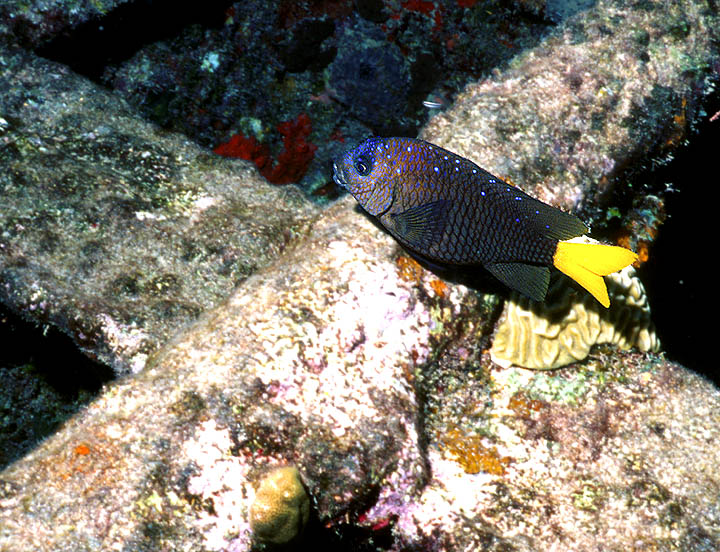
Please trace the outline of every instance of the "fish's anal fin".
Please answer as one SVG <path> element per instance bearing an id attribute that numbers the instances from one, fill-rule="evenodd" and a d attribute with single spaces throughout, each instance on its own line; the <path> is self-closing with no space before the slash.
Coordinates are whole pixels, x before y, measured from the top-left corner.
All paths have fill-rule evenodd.
<path id="1" fill-rule="evenodd" d="M 623 247 L 577 241 L 575 240 L 559 241 L 553 259 L 553 263 L 556 268 L 574 280 L 592 294 L 606 309 L 611 305 L 603 276 L 616 272 L 631 264 L 638 258 L 636 254 L 630 250 Z"/>
<path id="2" fill-rule="evenodd" d="M 390 215 L 393 222 L 393 230 L 401 239 L 420 251 L 426 251 L 433 245 L 441 240 L 447 219 L 446 215 L 449 204 L 448 200 L 443 199 L 414 207 L 400 213 Z"/>
<path id="3" fill-rule="evenodd" d="M 545 299 L 550 279 L 550 271 L 548 267 L 540 265 L 536 265 L 514 262 L 508 262 L 506 263 L 488 263 L 485 268 L 502 282 L 510 288 L 515 290 L 536 301 L 541 301 Z"/>

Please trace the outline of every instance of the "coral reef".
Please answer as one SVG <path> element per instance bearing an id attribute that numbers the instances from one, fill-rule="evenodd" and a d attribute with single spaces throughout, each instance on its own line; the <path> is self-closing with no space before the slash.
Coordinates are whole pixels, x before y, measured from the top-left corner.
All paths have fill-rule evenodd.
<path id="1" fill-rule="evenodd" d="M 632 208 L 627 215 L 626 232 L 618 239 L 619 245 L 630 248 L 638 253 L 638 259 L 634 265 L 638 267 L 649 260 L 650 248 L 657 238 L 659 230 L 667 219 L 665 203 L 662 198 L 652 194 L 648 194 L 639 197 L 634 200 Z"/>
<path id="2" fill-rule="evenodd" d="M 117 374 L 140 371 L 149 355 L 184 323 L 195 319 L 202 310 L 216 304 L 254 271 L 272 261 L 317 213 L 296 188 L 271 186 L 245 163 L 232 163 L 193 144 L 140 121 L 128 105 L 68 70 L 19 50 L 11 54 L 0 49 L 0 57 L 7 71 L 0 74 L 3 152 L 0 190 L 3 205 L 0 215 L 0 299 L 13 310 L 30 312 L 38 323 L 56 325 L 94 359 L 111 366 Z M 280 178 L 298 168 L 303 154 L 296 146 L 271 169 Z M 309 121 L 300 116 L 280 129 L 294 143 L 309 132 Z M 33 91 L 34 102 L 23 102 L 29 86 Z"/>
<path id="3" fill-rule="evenodd" d="M 165 128 L 178 131 L 205 147 L 215 147 L 237 133 L 236 141 L 251 138 L 279 152 L 282 140 L 272 130 L 304 110 L 313 121 L 317 153 L 301 176 L 300 186 L 322 202 L 326 195 L 312 193 L 327 184 L 327 162 L 340 152 L 334 138 L 339 132 L 352 142 L 382 128 L 397 134 L 413 134 L 435 109 L 442 108 L 470 79 L 485 75 L 517 54 L 520 49 L 535 45 L 551 23 L 529 13 L 525 3 L 513 4 L 492 0 L 481 7 L 475 0 L 456 2 L 434 0 L 372 1 L 230 3 L 212 0 L 208 5 L 167 8 L 164 2 L 129 2 L 122 0 L 72 1 L 44 0 L 28 3 L 21 0 L 9 0 L 0 4 L 0 39 L 18 40 L 44 57 L 66 64 L 81 74 L 103 82 L 141 110 L 145 117 Z M 428 96 L 439 100 L 433 108 L 422 104 Z M 298 176 L 285 173 L 277 177 L 288 181 Z"/>
<path id="4" fill-rule="evenodd" d="M 250 509 L 250 524 L 254 535 L 258 540 L 275 544 L 286 543 L 301 534 L 309 519 L 310 507 L 309 498 L 302 483 L 297 468 L 289 466 L 274 469 L 268 473 L 260 480 L 256 493 L 255 499 Z"/>
<path id="5" fill-rule="evenodd" d="M 327 22 L 301 23 L 348 2 L 289 3 L 281 29 L 259 3 L 235 3 L 219 37 L 195 24 L 183 37 L 140 54 L 114 74 L 126 97 L 188 135 L 177 138 L 140 123 L 118 96 L 90 85 L 65 66 L 0 49 L 3 66 L 0 244 L 0 299 L 30 319 L 63 327 L 94 358 L 138 359 L 136 374 L 109 385 L 56 432 L 0 473 L 0 550 L 217 550 L 243 552 L 271 547 L 252 543 L 249 512 L 258 477 L 275 466 L 298 466 L 318 520 L 302 534 L 310 548 L 360 550 L 554 550 L 633 549 L 639 542 L 651 549 L 717 550 L 719 541 L 720 393 L 709 381 L 657 355 L 614 350 L 577 369 L 543 372 L 492 366 L 487 350 L 497 296 L 484 296 L 452 281 L 444 286 L 399 259 L 397 245 L 342 199 L 315 219 L 292 186 L 269 186 L 250 163 L 233 162 L 187 144 L 187 137 L 213 147 L 237 131 L 267 146 L 276 161 L 284 140 L 276 126 L 307 112 L 318 148 L 312 166 L 322 165 L 326 151 L 368 128 L 332 97 L 324 76 L 291 73 L 272 50 L 278 45 L 288 65 L 301 44 L 315 44 L 325 60 L 352 21 L 335 20 L 336 32 L 324 40 L 309 31 L 329 32 Z M 475 82 L 424 129 L 426 138 L 463 153 L 558 205 L 584 210 L 610 199 L 621 168 L 645 159 L 672 135 L 679 98 L 688 97 L 687 120 L 693 117 L 711 72 L 717 76 L 719 16 L 703 0 L 641 3 L 600 1 L 529 51 L 517 40 L 523 29 L 504 16 L 505 30 L 461 33 L 447 1 L 358 2 L 400 49 L 412 76 L 426 59 L 469 61 Z M 464 22 L 493 19 L 484 2 L 462 12 Z M 499 53 L 494 58 L 473 45 L 485 41 Z M 508 68 L 494 62 L 510 51 L 514 57 Z M 68 378 L 67 369 L 57 362 L 58 377 Z"/>
<path id="6" fill-rule="evenodd" d="M 31 2 L 24 0 L 3 0 L 0 4 L 0 41 L 11 35 L 18 43 L 26 47 L 35 47 L 56 36 L 69 34 L 73 29 L 111 12 L 124 4 L 127 0 L 95 0 L 88 2 L 73 0 L 35 0 Z M 92 56 L 93 52 L 82 52 L 86 56 Z"/>
<path id="7" fill-rule="evenodd" d="M 553 284 L 544 303 L 535 303 L 523 297 L 514 296 L 506 305 L 496 332 L 490 356 L 494 362 L 506 367 L 512 365 L 536 369 L 552 369 L 586 358 L 594 344 L 609 343 L 624 349 L 635 347 L 642 351 L 658 351 L 659 345 L 650 316 L 650 311 L 644 287 L 631 266 L 606 278 L 612 306 L 606 310 L 599 307 L 592 297 L 567 285 L 567 280 L 560 278 Z"/>

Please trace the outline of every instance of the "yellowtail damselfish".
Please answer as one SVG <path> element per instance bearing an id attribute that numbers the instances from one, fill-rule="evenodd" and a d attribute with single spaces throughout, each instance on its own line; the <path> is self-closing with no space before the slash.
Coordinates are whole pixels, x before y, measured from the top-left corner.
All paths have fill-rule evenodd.
<path id="1" fill-rule="evenodd" d="M 480 264 L 506 285 L 537 301 L 543 300 L 547 292 L 550 275 L 549 267 L 554 266 L 584 287 L 606 308 L 610 303 L 603 276 L 617 271 L 637 260 L 637 254 L 625 248 L 595 243 L 583 243 L 575 239 L 589 231 L 580 219 L 531 197 L 519 189 L 494 176 L 468 160 L 430 143 L 418 139 L 372 137 L 347 152 L 334 163 L 334 181 L 353 195 L 365 211 L 376 218 L 401 244 L 420 257 L 447 265 L 467 265 Z"/>

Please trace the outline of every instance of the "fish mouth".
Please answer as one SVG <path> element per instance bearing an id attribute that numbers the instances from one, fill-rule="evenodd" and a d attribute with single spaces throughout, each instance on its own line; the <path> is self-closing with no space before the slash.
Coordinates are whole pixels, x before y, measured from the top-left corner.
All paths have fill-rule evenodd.
<path id="1" fill-rule="evenodd" d="M 333 179 L 337 186 L 343 189 L 347 190 L 347 186 L 345 174 L 343 168 L 336 163 L 338 162 L 333 162 Z"/>

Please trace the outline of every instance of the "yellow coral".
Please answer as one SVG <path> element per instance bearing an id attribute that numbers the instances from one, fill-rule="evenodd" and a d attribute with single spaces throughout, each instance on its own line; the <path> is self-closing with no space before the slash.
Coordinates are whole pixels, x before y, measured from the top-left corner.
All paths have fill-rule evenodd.
<path id="1" fill-rule="evenodd" d="M 491 350 L 491 357 L 494 362 L 505 367 L 513 365 L 536 369 L 552 369 L 586 358 L 593 345 L 603 343 L 614 344 L 622 349 L 637 348 L 643 351 L 656 351 L 660 347 L 650 317 L 650 310 L 644 288 L 631 266 L 621 271 L 606 277 L 611 301 L 610 310 L 601 309 L 591 297 L 568 286 L 566 280 L 558 280 L 551 289 L 544 303 L 534 303 L 527 299 L 516 297 L 507 303 L 497 330 Z"/>
<path id="2" fill-rule="evenodd" d="M 298 470 L 294 467 L 283 467 L 275 469 L 267 474 L 261 479 L 257 488 L 255 498 L 250 509 L 250 524 L 254 537 L 262 541 L 275 544 L 287 543 L 302 532 L 309 518 L 310 508 L 309 498 L 302 484 Z"/>

